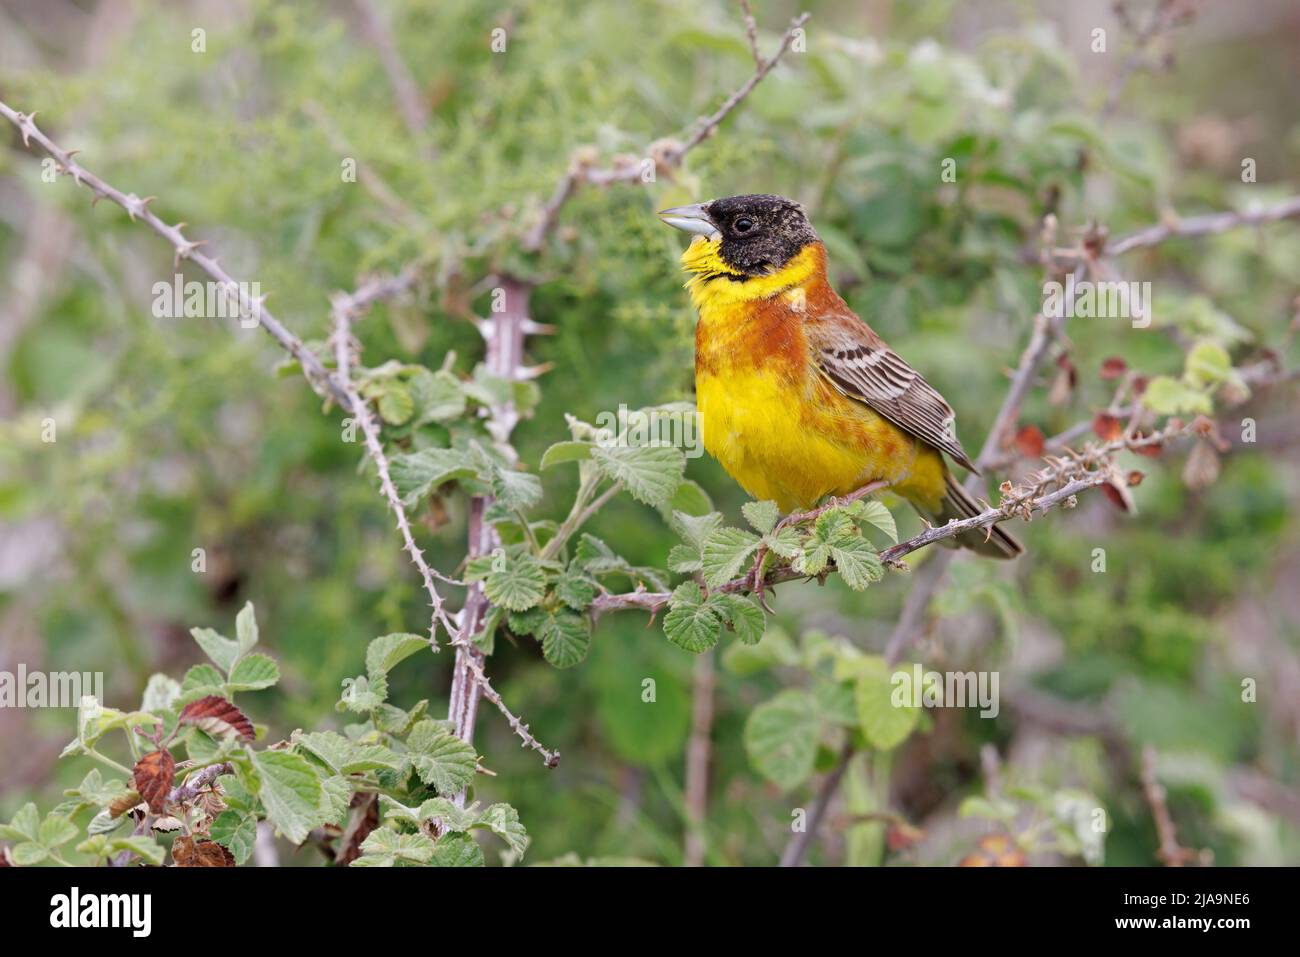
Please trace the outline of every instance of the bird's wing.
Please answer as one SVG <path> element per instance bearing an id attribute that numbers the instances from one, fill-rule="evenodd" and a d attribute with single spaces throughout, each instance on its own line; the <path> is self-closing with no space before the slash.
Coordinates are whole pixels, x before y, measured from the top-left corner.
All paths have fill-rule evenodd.
<path id="1" fill-rule="evenodd" d="M 864 323 L 851 313 L 834 312 L 808 320 L 805 325 L 811 354 L 825 376 L 843 393 L 865 403 L 882 416 L 905 431 L 951 456 L 957 463 L 973 472 L 978 472 L 955 435 L 955 413 L 943 397 Z"/>

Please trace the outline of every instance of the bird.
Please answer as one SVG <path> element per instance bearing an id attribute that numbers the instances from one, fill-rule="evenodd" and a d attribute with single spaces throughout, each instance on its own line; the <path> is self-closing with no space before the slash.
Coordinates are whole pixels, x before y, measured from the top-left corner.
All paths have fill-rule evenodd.
<path id="1" fill-rule="evenodd" d="M 957 438 L 954 411 L 942 395 L 880 338 L 835 292 L 827 276 L 827 252 L 801 204 L 776 194 L 748 194 L 662 210 L 658 216 L 666 224 L 693 235 L 679 262 L 690 277 L 685 286 L 698 315 L 695 333 L 695 387 L 703 446 L 752 498 L 773 502 L 790 516 L 824 501 L 840 499 L 872 483 L 885 483 L 935 526 L 980 514 L 981 507 L 954 477 L 946 459 L 973 473 L 979 472 Z M 995 524 L 961 533 L 944 542 L 992 558 L 1012 559 L 1023 551 L 1021 544 Z"/>

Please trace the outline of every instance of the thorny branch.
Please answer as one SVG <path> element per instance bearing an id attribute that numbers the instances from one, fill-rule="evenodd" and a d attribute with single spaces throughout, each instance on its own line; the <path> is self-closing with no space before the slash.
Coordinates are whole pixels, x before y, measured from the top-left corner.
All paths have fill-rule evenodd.
<path id="1" fill-rule="evenodd" d="M 465 636 L 448 615 L 433 580 L 451 581 L 428 565 L 414 540 L 409 521 L 392 481 L 376 423 L 350 380 L 351 321 L 377 300 L 396 295 L 413 285 L 419 271 L 413 266 L 392 277 L 371 280 L 351 294 L 338 294 L 332 299 L 337 375 L 329 372 L 317 357 L 267 311 L 261 300 L 246 296 L 242 287 L 219 266 L 217 259 L 196 251 L 200 243 L 188 241 L 181 231 L 183 224 L 169 226 L 147 208 L 153 197 L 141 199 L 134 194 L 125 194 L 77 164 L 72 153 L 63 150 L 36 127 L 31 114 L 22 114 L 0 101 L 0 113 L 21 130 L 25 146 L 34 140 L 59 163 L 59 170 L 93 191 L 96 197 L 109 199 L 127 211 L 132 220 L 140 219 L 175 247 L 177 265 L 182 258 L 190 259 L 229 290 L 241 309 L 258 318 L 262 327 L 299 362 L 308 381 L 318 392 L 326 393 L 355 418 L 362 431 L 369 454 L 375 462 L 384 496 L 393 510 L 407 551 L 419 572 L 430 599 L 434 622 L 442 625 L 459 651 Z M 500 710 L 523 743 L 541 753 L 548 768 L 558 763 L 559 753 L 544 748 L 528 731 L 528 727 L 506 707 L 499 694 L 492 688 L 481 666 L 469 669 L 476 687 Z M 430 626 L 431 648 L 438 650 L 434 626 Z"/>
<path id="2" fill-rule="evenodd" d="M 96 198 L 108 199 L 125 210 L 132 220 L 139 219 L 165 239 L 174 249 L 176 267 L 183 258 L 192 261 L 220 284 L 242 313 L 257 318 L 261 327 L 298 361 L 309 383 L 320 394 L 330 393 L 345 409 L 352 411 L 348 398 L 337 382 L 320 361 L 301 341 L 278 321 L 264 304 L 265 297 L 253 297 L 220 266 L 218 260 L 199 251 L 203 241 L 189 241 L 182 231 L 184 223 L 169 225 L 148 208 L 153 196 L 142 198 L 133 193 L 124 194 L 84 168 L 73 159 L 78 151 L 65 151 L 38 129 L 33 119 L 36 113 L 22 114 L 0 100 L 0 113 L 19 129 L 26 147 L 33 140 L 58 162 L 57 170 L 94 192 Z"/>
<path id="3" fill-rule="evenodd" d="M 785 55 L 798 33 L 810 17 L 810 13 L 803 13 L 793 19 L 772 55 L 764 61 L 757 50 L 756 27 L 748 4 L 743 4 L 743 13 L 756 64 L 755 72 L 724 101 L 714 113 L 698 121 L 695 131 L 682 142 L 669 138 L 659 139 L 649 145 L 645 156 L 625 155 L 616 157 L 612 167 L 596 167 L 597 153 L 593 147 L 582 147 L 574 152 L 568 168 L 556 185 L 549 200 L 543 206 L 539 217 L 525 234 L 521 243 L 525 251 L 534 252 L 540 249 L 554 226 L 561 210 L 582 183 L 603 186 L 640 181 L 643 174 L 643 163 L 646 158 L 653 163 L 656 171 L 670 171 L 679 166 L 689 151 L 716 133 L 719 126 L 775 67 Z"/>

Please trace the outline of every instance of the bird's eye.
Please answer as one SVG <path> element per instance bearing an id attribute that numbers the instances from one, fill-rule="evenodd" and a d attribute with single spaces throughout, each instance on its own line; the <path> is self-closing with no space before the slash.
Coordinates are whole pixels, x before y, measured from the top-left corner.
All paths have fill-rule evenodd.
<path id="1" fill-rule="evenodd" d="M 753 228 L 754 224 L 753 220 L 747 217 L 741 217 L 734 222 L 733 227 L 736 232 L 744 233 L 749 231 Z"/>

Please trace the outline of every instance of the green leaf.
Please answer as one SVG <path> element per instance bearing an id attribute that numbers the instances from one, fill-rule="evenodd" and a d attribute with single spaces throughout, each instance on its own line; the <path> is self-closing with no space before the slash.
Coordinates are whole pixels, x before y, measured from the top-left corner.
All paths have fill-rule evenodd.
<path id="1" fill-rule="evenodd" d="M 871 525 L 887 535 L 891 542 L 896 544 L 898 540 L 898 534 L 896 522 L 888 508 L 879 501 L 859 499 L 850 506 L 850 512 L 854 517 Z"/>
<path id="2" fill-rule="evenodd" d="M 702 568 L 707 586 L 713 588 L 720 587 L 735 578 L 743 566 L 759 545 L 759 537 L 738 528 L 719 528 L 708 535 L 704 541 L 701 554 Z"/>
<path id="3" fill-rule="evenodd" d="M 224 693 L 223 685 L 224 681 L 223 674 L 211 665 L 201 664 L 192 667 L 186 672 L 181 685 L 181 696 L 174 704 L 180 704 L 213 694 L 219 695 Z"/>
<path id="4" fill-rule="evenodd" d="M 1193 413 L 1211 414 L 1213 410 L 1212 402 L 1208 396 L 1169 376 L 1157 376 L 1151 379 L 1141 397 L 1142 403 L 1157 414 L 1170 415 Z"/>
<path id="5" fill-rule="evenodd" d="M 467 453 L 456 449 L 428 448 L 409 454 L 394 456 L 390 463 L 390 476 L 399 495 L 406 507 L 413 507 L 434 489 L 449 481 L 478 477 L 478 471 Z"/>
<path id="6" fill-rule="evenodd" d="M 49 855 L 46 848 L 36 842 L 23 842 L 12 847 L 10 853 L 14 864 L 18 866 L 32 866 L 45 860 Z"/>
<path id="7" fill-rule="evenodd" d="M 751 762 L 761 775 L 785 791 L 801 784 L 811 775 L 817 750 L 820 728 L 816 703 L 805 691 L 789 688 L 753 710 L 746 722 L 744 733 L 744 743 Z"/>
<path id="8" fill-rule="evenodd" d="M 430 719 L 425 719 L 417 724 L 407 739 L 408 757 L 420 778 L 442 796 L 454 795 L 468 786 L 475 776 L 477 765 L 477 755 L 471 746 Z"/>
<path id="9" fill-rule="evenodd" d="M 692 545 L 680 544 L 672 547 L 667 558 L 667 565 L 670 570 L 681 573 L 688 574 L 697 571 L 702 567 L 702 563 L 698 548 Z"/>
<path id="10" fill-rule="evenodd" d="M 711 512 L 704 515 L 694 516 L 676 510 L 670 517 L 670 523 L 676 533 L 686 542 L 694 546 L 697 551 L 702 548 L 707 537 L 721 526 L 722 520 L 721 514 L 717 512 Z"/>
<path id="11" fill-rule="evenodd" d="M 226 638 L 210 628 L 191 628 L 191 634 L 204 652 L 220 670 L 223 676 L 229 673 L 240 653 L 240 646 L 237 641 Z"/>
<path id="12" fill-rule="evenodd" d="M 259 779 L 258 795 L 272 824 L 293 844 L 303 843 L 311 829 L 319 823 L 319 810 L 321 799 L 320 779 L 305 758 L 298 754 L 286 751 L 248 752 Z"/>
<path id="13" fill-rule="evenodd" d="M 576 461 L 585 461 L 591 458 L 592 442 L 576 441 L 561 441 L 550 446 L 543 455 L 539 466 L 540 470 L 545 470 L 555 465 Z"/>
<path id="14" fill-rule="evenodd" d="M 467 398 L 459 380 L 450 372 L 443 370 L 432 372 L 420 367 L 413 373 L 408 382 L 415 409 L 415 417 L 412 425 L 417 427 L 428 422 L 446 423 L 461 417 L 466 410 Z"/>
<path id="15" fill-rule="evenodd" d="M 409 389 L 397 382 L 389 381 L 378 391 L 377 408 L 383 421 L 392 425 L 400 425 L 408 421 L 415 412 L 415 401 Z"/>
<path id="16" fill-rule="evenodd" d="M 546 581 L 541 565 L 530 555 L 522 553 L 513 556 L 504 550 L 499 550 L 493 557 L 493 569 L 484 581 L 484 592 L 490 601 L 511 611 L 521 612 L 537 605 L 545 594 Z"/>
<path id="17" fill-rule="evenodd" d="M 830 553 L 842 578 L 850 588 L 860 591 L 865 589 L 869 583 L 879 581 L 884 575 L 883 563 L 865 540 L 857 538 L 830 547 Z"/>
<path id="18" fill-rule="evenodd" d="M 297 738 L 297 745 L 322 761 L 338 774 L 349 774 L 384 768 L 397 771 L 403 767 L 403 758 L 389 748 L 377 743 L 366 743 L 354 742 L 334 731 L 304 733 Z"/>
<path id="19" fill-rule="evenodd" d="M 741 642 L 751 645 L 757 643 L 763 636 L 766 626 L 766 618 L 761 606 L 754 600 L 748 597 L 734 594 L 726 594 L 718 596 L 724 617 Z"/>
<path id="20" fill-rule="evenodd" d="M 221 812 L 210 824 L 210 837 L 230 851 L 238 865 L 242 865 L 249 859 L 255 843 L 257 819 L 254 815 L 239 811 L 227 809 Z"/>
<path id="21" fill-rule="evenodd" d="M 363 855 L 352 862 L 352 866 L 407 866 L 428 864 L 434 857 L 435 846 L 433 840 L 423 833 L 401 834 L 391 828 L 381 827 L 371 832 L 361 844 Z"/>
<path id="22" fill-rule="evenodd" d="M 76 838 L 79 832 L 75 824 L 66 817 L 50 814 L 41 823 L 38 833 L 38 842 L 48 849 L 55 848 L 67 843 Z"/>
<path id="23" fill-rule="evenodd" d="M 265 654 L 257 653 L 244 658 L 237 663 L 231 673 L 226 687 L 229 692 L 247 691 L 264 689 L 273 686 L 279 681 L 280 675 L 279 668 L 275 661 Z"/>
<path id="24" fill-rule="evenodd" d="M 707 492 L 697 483 L 688 479 L 681 482 L 667 505 L 667 509 L 693 516 L 702 516 L 711 512 L 713 507 Z"/>
<path id="25" fill-rule="evenodd" d="M 143 694 L 141 706 L 141 710 L 154 712 L 167 710 L 175 704 L 181 693 L 181 684 L 165 674 L 155 673 L 150 677 Z"/>
<path id="26" fill-rule="evenodd" d="M 542 496 L 542 487 L 540 479 L 536 475 L 520 471 L 501 468 L 495 468 L 492 474 L 492 487 L 494 496 L 506 508 L 523 511 L 532 507 L 540 501 Z"/>
<path id="27" fill-rule="evenodd" d="M 780 517 L 779 509 L 775 502 L 765 500 L 745 503 L 742 507 L 742 513 L 751 526 L 764 536 L 772 531 Z"/>
<path id="28" fill-rule="evenodd" d="M 512 851 L 521 856 L 525 853 L 529 843 L 529 838 L 515 808 L 508 804 L 499 803 L 489 806 L 472 827 L 488 829 L 506 842 Z"/>
<path id="29" fill-rule="evenodd" d="M 421 635 L 409 633 L 394 633 L 374 638 L 368 645 L 366 655 L 366 669 L 368 675 L 386 674 L 399 663 L 422 650 L 430 647 L 429 639 Z"/>
<path id="30" fill-rule="evenodd" d="M 566 605 L 576 611 L 583 611 L 593 602 L 596 596 L 596 586 L 575 567 L 571 566 L 557 581 L 555 587 L 556 596 Z"/>
<path id="31" fill-rule="evenodd" d="M 547 661 L 554 666 L 561 669 L 575 666 L 585 659 L 590 645 L 590 628 L 587 618 L 573 613 L 564 611 L 547 619 L 540 631 L 544 655 Z"/>
<path id="32" fill-rule="evenodd" d="M 688 651 L 700 653 L 711 648 L 718 642 L 723 625 L 719 606 L 715 603 L 707 602 L 699 585 L 694 582 L 684 582 L 675 589 L 670 600 L 670 608 L 664 619 L 664 631 L 669 640 Z"/>
<path id="33" fill-rule="evenodd" d="M 1213 386 L 1232 378 L 1233 370 L 1229 354 L 1223 347 L 1210 340 L 1201 340 L 1187 354 L 1184 374 L 1188 382 L 1194 386 Z"/>
<path id="34" fill-rule="evenodd" d="M 481 867 L 485 865 L 484 857 L 481 849 L 473 838 L 467 835 L 453 833 L 444 835 L 437 841 L 434 853 L 430 865 L 438 867 Z"/>
<path id="35" fill-rule="evenodd" d="M 247 601 L 236 617 L 236 626 L 238 650 L 237 659 L 249 653 L 259 640 L 259 630 L 255 615 L 254 607 L 251 601 Z"/>
<path id="36" fill-rule="evenodd" d="M 685 466 L 685 458 L 681 450 L 672 446 L 593 446 L 592 458 L 606 476 L 623 484 L 634 498 L 646 504 L 657 507 L 666 504 L 676 492 L 681 482 Z"/>
<path id="37" fill-rule="evenodd" d="M 903 702 L 895 704 L 895 687 L 892 677 L 894 673 L 879 656 L 864 656 L 855 662 L 853 669 L 856 674 L 855 701 L 862 732 L 873 747 L 882 750 L 889 750 L 901 743 L 911 734 L 919 717 L 919 708 L 908 706 Z"/>
<path id="38" fill-rule="evenodd" d="M 40 817 L 36 805 L 30 802 L 23 806 L 16 812 L 8 825 L 0 825 L 0 839 L 14 841 L 26 840 L 35 842 L 39 840 Z"/>
<path id="39" fill-rule="evenodd" d="M 125 851 L 133 854 L 149 865 L 160 866 L 163 862 L 166 851 L 163 847 L 150 838 L 142 836 L 124 836 L 109 839 L 107 848 L 108 857 Z"/>

